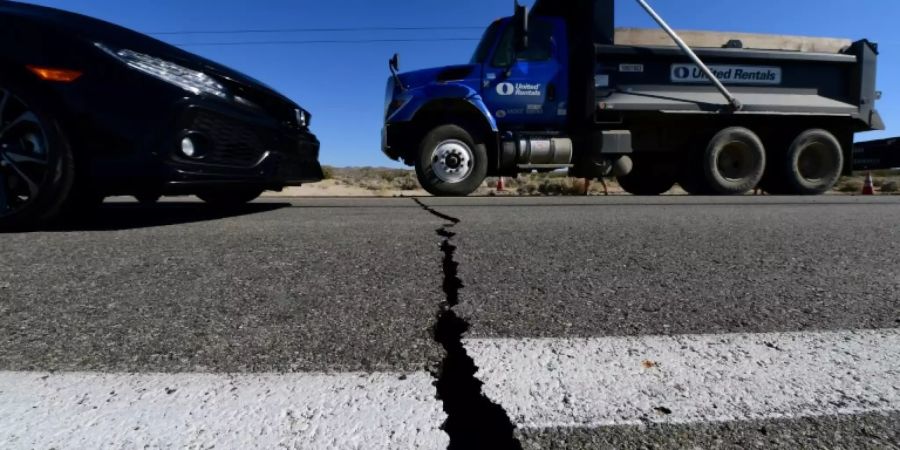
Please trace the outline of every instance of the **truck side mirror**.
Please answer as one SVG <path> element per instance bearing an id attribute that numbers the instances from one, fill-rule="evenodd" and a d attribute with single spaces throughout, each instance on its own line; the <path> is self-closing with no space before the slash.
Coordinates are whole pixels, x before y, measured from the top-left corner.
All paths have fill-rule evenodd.
<path id="1" fill-rule="evenodd" d="M 389 61 L 389 68 L 393 78 L 396 84 L 402 91 L 406 91 L 407 88 L 404 85 L 399 75 L 399 54 L 395 53 Z"/>
<path id="2" fill-rule="evenodd" d="M 514 33 L 514 42 L 515 50 L 517 53 L 525 51 L 528 47 L 528 42 L 529 20 L 527 7 L 519 4 L 517 0 L 516 0 L 515 7 L 515 12 L 513 21 Z"/>
<path id="3" fill-rule="evenodd" d="M 389 61 L 389 67 L 392 73 L 395 74 L 399 73 L 399 54 L 395 53 L 391 59 Z"/>

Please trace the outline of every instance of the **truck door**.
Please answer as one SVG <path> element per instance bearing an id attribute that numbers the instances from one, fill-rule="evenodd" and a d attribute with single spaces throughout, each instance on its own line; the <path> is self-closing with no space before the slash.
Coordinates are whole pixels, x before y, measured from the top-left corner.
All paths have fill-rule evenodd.
<path id="1" fill-rule="evenodd" d="M 482 97 L 500 125 L 555 125 L 566 121 L 567 77 L 565 61 L 565 35 L 563 23 L 555 20 L 543 18 L 534 18 L 529 27 L 529 44 L 526 50 L 517 54 L 514 49 L 514 32 L 512 24 L 506 27 L 492 56 L 485 65 Z"/>

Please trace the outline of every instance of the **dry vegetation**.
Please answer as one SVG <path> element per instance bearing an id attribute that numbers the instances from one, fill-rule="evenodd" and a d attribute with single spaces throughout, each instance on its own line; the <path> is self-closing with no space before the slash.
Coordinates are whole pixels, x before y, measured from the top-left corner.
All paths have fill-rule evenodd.
<path id="1" fill-rule="evenodd" d="M 299 191 L 289 191 L 284 194 L 291 195 L 346 196 L 402 196 L 425 195 L 424 191 L 419 187 L 415 172 L 410 170 L 369 167 L 351 168 L 325 167 L 326 181 L 308 186 Z M 555 172 L 551 173 L 521 175 L 517 178 L 505 178 L 505 190 L 501 193 L 496 190 L 497 178 L 488 179 L 476 195 L 548 196 L 571 195 L 585 195 L 585 180 L 568 178 L 565 173 Z M 886 194 L 900 194 L 900 171 L 879 171 L 873 173 L 876 192 Z M 853 194 L 862 192 L 864 175 L 843 178 L 835 189 L 835 193 Z M 588 187 L 589 195 L 604 195 L 605 190 L 601 182 L 591 182 Z M 607 180 L 607 192 L 611 195 L 620 195 L 624 193 L 614 180 Z M 683 193 L 677 186 L 671 193 L 676 194 Z"/>

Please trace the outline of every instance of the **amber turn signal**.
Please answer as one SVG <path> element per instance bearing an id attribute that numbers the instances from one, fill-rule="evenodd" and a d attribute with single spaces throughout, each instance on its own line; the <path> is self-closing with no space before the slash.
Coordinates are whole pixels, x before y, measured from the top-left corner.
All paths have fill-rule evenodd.
<path id="1" fill-rule="evenodd" d="M 73 70 L 50 68 L 36 66 L 30 65 L 26 65 L 27 69 L 36 75 L 41 79 L 47 81 L 68 83 L 76 80 L 81 77 L 83 73 L 79 71 Z"/>

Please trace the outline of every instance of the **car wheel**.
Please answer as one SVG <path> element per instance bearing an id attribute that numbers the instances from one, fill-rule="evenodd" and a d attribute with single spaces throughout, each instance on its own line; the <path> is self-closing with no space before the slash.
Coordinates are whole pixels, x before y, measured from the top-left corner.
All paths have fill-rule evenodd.
<path id="1" fill-rule="evenodd" d="M 709 185 L 715 193 L 726 195 L 742 195 L 752 190 L 758 186 L 765 172 L 766 164 L 766 153 L 764 145 L 758 136 L 750 130 L 740 127 L 731 127 L 721 131 L 712 138 L 706 150 L 703 169 Z"/>
<path id="2" fill-rule="evenodd" d="M 419 157 L 416 164 L 417 176 L 422 187 L 431 194 L 436 196 L 457 197 L 466 196 L 476 191 L 486 179 L 488 164 L 487 152 L 484 145 L 476 142 L 469 132 L 457 125 L 444 125 L 436 128 L 427 134 L 421 143 Z"/>
<path id="3" fill-rule="evenodd" d="M 196 195 L 209 205 L 217 207 L 232 207 L 244 205 L 260 197 L 265 190 L 259 189 L 233 189 L 231 190 L 220 190 L 200 193 Z"/>
<path id="4" fill-rule="evenodd" d="M 29 228 L 43 224 L 57 218 L 71 193 L 75 175 L 74 160 L 67 141 L 53 117 L 37 102 L 20 89 L 15 88 L 0 80 L 0 229 L 12 230 Z"/>

